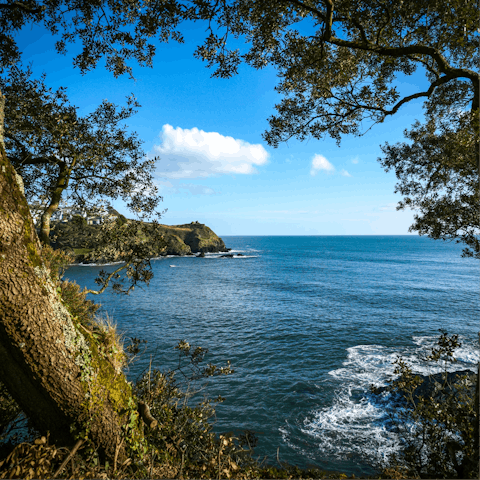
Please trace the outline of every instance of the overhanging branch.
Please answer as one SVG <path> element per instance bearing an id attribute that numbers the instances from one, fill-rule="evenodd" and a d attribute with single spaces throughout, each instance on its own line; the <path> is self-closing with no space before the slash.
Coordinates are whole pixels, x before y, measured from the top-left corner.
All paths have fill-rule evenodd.
<path id="1" fill-rule="evenodd" d="M 119 272 L 128 267 L 131 263 L 129 262 L 119 267 L 110 274 L 108 276 L 103 282 L 103 287 L 99 290 L 93 290 L 89 289 L 84 290 L 85 293 L 89 293 L 97 295 L 103 293 L 108 286 L 109 283 L 112 278 Z"/>
<path id="2" fill-rule="evenodd" d="M 414 55 L 424 55 L 429 56 L 434 59 L 441 73 L 452 75 L 452 79 L 461 77 L 470 79 L 478 89 L 480 78 L 479 74 L 469 69 L 452 68 L 445 57 L 434 48 L 426 45 L 412 45 L 404 47 L 387 47 L 376 45 L 371 43 L 357 42 L 345 40 L 334 37 L 324 38 L 327 42 L 337 46 L 366 51 L 378 54 L 383 56 L 400 57 L 404 56 L 407 57 Z"/>
<path id="3" fill-rule="evenodd" d="M 401 106 L 417 98 L 425 97 L 429 97 L 433 92 L 435 88 L 443 84 L 447 83 L 451 80 L 458 77 L 454 75 L 447 75 L 440 78 L 431 84 L 428 90 L 424 92 L 421 92 L 405 97 L 401 100 L 390 110 L 382 110 L 385 115 L 393 115 L 398 111 Z"/>
<path id="4" fill-rule="evenodd" d="M 0 9 L 6 9 L 13 10 L 18 9 L 22 10 L 27 13 L 32 14 L 36 14 L 41 13 L 46 10 L 47 7 L 44 5 L 40 7 L 36 8 L 33 8 L 29 6 L 19 2 L 12 2 L 14 3 L 4 4 L 0 4 Z"/>

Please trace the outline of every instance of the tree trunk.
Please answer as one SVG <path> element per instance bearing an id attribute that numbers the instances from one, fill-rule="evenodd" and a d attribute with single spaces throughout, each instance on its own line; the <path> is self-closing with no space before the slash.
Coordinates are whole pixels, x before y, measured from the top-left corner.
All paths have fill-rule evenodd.
<path id="1" fill-rule="evenodd" d="M 477 467 L 478 465 L 478 479 L 480 480 L 480 360 L 478 364 L 477 375 L 477 381 L 475 397 L 475 411 L 477 414 L 477 420 L 474 426 L 474 455 L 478 454 L 477 460 L 478 462 Z M 479 344 L 480 342 L 480 332 L 479 334 Z"/>
<path id="2" fill-rule="evenodd" d="M 473 82 L 473 96 L 471 112 L 473 112 L 475 116 L 474 125 L 474 132 L 476 137 L 475 148 L 475 152 L 477 163 L 478 178 L 477 193 L 480 193 L 480 82 Z M 475 397 L 475 410 L 477 414 L 477 418 L 474 425 L 474 450 L 478 455 L 477 459 L 478 473 L 478 479 L 480 480 L 480 359 L 477 366 L 477 381 Z M 477 206 L 476 216 L 480 219 L 480 206 Z M 479 345 L 480 347 L 480 331 L 478 334 Z M 478 18 L 479 26 L 480 31 L 480 17 Z"/>
<path id="3" fill-rule="evenodd" d="M 57 178 L 55 187 L 52 192 L 50 198 L 50 202 L 47 208 L 42 214 L 40 224 L 40 239 L 44 245 L 50 245 L 51 218 L 54 212 L 58 209 L 63 192 L 68 186 L 70 173 L 72 173 L 64 162 L 59 162 L 59 173 Z"/>
<path id="4" fill-rule="evenodd" d="M 123 374 L 115 371 L 107 356 L 103 354 L 92 334 L 71 317 L 61 300 L 40 257 L 41 248 L 25 198 L 18 186 L 15 171 L 6 157 L 4 148 L 0 142 L 0 379 L 37 429 L 42 433 L 49 431 L 54 441 L 65 444 L 74 443 L 74 433 L 86 434 L 108 458 L 113 458 L 120 439 L 124 437 L 123 447 L 119 451 L 119 459 L 126 455 L 125 445 L 135 447 L 143 442 L 142 429 L 132 391 Z"/>

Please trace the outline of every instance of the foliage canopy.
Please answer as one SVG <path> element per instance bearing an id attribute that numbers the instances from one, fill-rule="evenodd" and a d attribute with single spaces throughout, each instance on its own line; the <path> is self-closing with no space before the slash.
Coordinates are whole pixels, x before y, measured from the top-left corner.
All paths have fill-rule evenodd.
<path id="1" fill-rule="evenodd" d="M 77 114 L 77 108 L 69 103 L 64 87 L 54 92 L 45 85 L 45 75 L 39 80 L 32 80 L 28 71 L 24 72 L 17 68 L 12 68 L 8 77 L 0 80 L 0 88 L 7 97 L 5 108 L 5 147 L 11 162 L 24 181 L 26 198 L 30 203 L 36 200 L 46 204 L 41 227 L 44 244 L 48 241 L 50 216 L 58 208 L 60 200 L 70 201 L 80 208 L 91 208 L 103 200 L 122 198 L 135 213 L 152 214 L 161 200 L 153 183 L 152 173 L 155 160 L 147 160 L 136 133 L 129 133 L 124 122 L 133 115 L 139 105 L 133 97 L 127 98 L 127 106 L 120 108 L 105 99 L 91 114 L 82 117 Z"/>
<path id="2" fill-rule="evenodd" d="M 397 113 L 407 103 L 423 98 L 426 116 L 425 126 L 419 123 L 406 133 L 407 143 L 384 147 L 385 156 L 380 161 L 385 168 L 395 170 L 399 179 L 397 191 L 406 196 L 398 208 L 412 207 L 417 211 L 412 229 L 436 238 L 453 239 L 467 243 L 466 255 L 480 256 L 479 245 L 473 240 L 479 229 L 477 217 L 478 201 L 470 186 L 478 180 L 478 173 L 472 172 L 472 165 L 480 166 L 478 116 L 480 100 L 480 77 L 475 63 L 479 53 L 479 41 L 477 29 L 478 6 L 476 0 L 403 0 L 398 2 L 338 0 L 281 0 L 277 2 L 263 2 L 256 0 L 237 0 L 105 1 L 76 3 L 71 0 L 52 0 L 17 2 L 11 0 L 0 6 L 3 39 L 0 57 L 1 66 L 7 67 L 19 57 L 14 36 L 27 23 L 41 23 L 53 34 L 59 34 L 58 51 L 65 52 L 69 43 L 80 39 L 82 50 L 73 61 L 84 72 L 95 66 L 101 57 L 106 57 L 106 67 L 116 75 L 132 72 L 128 62 L 135 59 L 142 65 L 151 65 L 155 47 L 151 39 L 184 41 L 178 27 L 185 21 L 201 21 L 207 25 L 207 35 L 203 43 L 196 48 L 195 55 L 214 68 L 213 76 L 228 78 L 237 73 L 240 64 L 244 62 L 258 69 L 271 65 L 278 71 L 279 83 L 276 89 L 283 97 L 276 107 L 277 113 L 269 118 L 269 128 L 263 137 L 273 147 L 292 138 L 298 139 L 331 137 L 339 143 L 344 135 L 361 135 L 370 127 Z M 430 172 L 439 168 L 444 172 L 444 188 L 416 168 L 417 160 L 424 164 L 426 143 L 437 146 Z M 399 77 L 411 75 L 418 70 L 425 72 L 426 87 L 413 94 L 402 92 L 396 83 Z M 449 130 L 448 141 L 458 142 L 458 149 L 440 150 L 446 139 L 445 129 Z M 452 168 L 452 155 L 468 159 Z M 463 128 L 471 135 L 466 146 Z M 412 190 L 412 181 L 424 187 Z M 458 192 L 457 188 L 470 191 L 467 195 Z M 448 160 L 439 165 L 441 158 Z"/>
<path id="3" fill-rule="evenodd" d="M 12 164 L 23 180 L 26 197 L 30 204 L 35 203 L 40 216 L 40 235 L 44 244 L 50 244 L 51 216 L 64 203 L 71 203 L 78 210 L 98 215 L 103 202 L 107 208 L 111 201 L 120 197 L 137 217 L 144 218 L 159 214 L 156 210 L 161 200 L 153 180 L 154 159 L 147 159 L 136 133 L 129 133 L 125 121 L 133 115 L 139 105 L 132 96 L 127 99 L 127 106 L 119 108 L 105 99 L 91 114 L 81 117 L 77 112 L 77 108 L 69 103 L 65 87 L 54 92 L 45 85 L 45 75 L 39 80 L 31 80 L 31 72 L 12 67 L 8 76 L 0 80 L 0 88 L 7 97 L 5 108 L 5 148 Z M 122 260 L 126 262 L 113 274 L 98 278 L 102 292 L 112 279 L 115 291 L 125 291 L 117 281 L 120 277 L 118 271 L 125 270 L 129 283 L 128 292 L 139 282 L 148 282 L 152 276 L 149 258 L 161 251 L 165 243 L 155 224 L 145 224 L 143 229 L 148 232 L 149 242 L 138 236 L 138 226 L 134 223 L 126 225 L 124 219 L 105 221 L 94 241 L 97 247 L 96 256 L 107 262 Z"/>
<path id="4" fill-rule="evenodd" d="M 473 0 L 403 0 L 398 2 L 337 0 L 280 0 L 274 3 L 255 0 L 152 0 L 105 0 L 78 2 L 71 0 L 8 0 L 0 5 L 0 69 L 10 68 L 21 58 L 14 36 L 24 26 L 33 23 L 42 24 L 53 34 L 60 34 L 56 49 L 64 54 L 69 43 L 80 40 L 83 49 L 73 62 L 83 72 L 93 68 L 103 56 L 107 67 L 116 76 L 132 71 L 127 61 L 134 59 L 142 65 L 151 65 L 155 49 L 149 39 L 184 41 L 177 28 L 182 21 L 204 21 L 208 23 L 208 36 L 195 54 L 215 69 L 213 75 L 226 78 L 237 73 L 241 61 L 259 69 L 271 64 L 277 69 L 280 81 L 277 90 L 283 97 L 265 135 L 266 142 L 274 146 L 291 138 L 324 138 L 327 134 L 339 143 L 343 135 L 361 135 L 364 131 L 363 122 L 380 123 L 410 102 L 425 98 L 426 123 L 416 123 L 407 134 L 408 143 L 384 146 L 383 167 L 395 170 L 400 181 L 398 191 L 407 197 L 402 204 L 420 209 L 413 228 L 438 238 L 461 238 L 470 248 L 469 254 L 480 256 L 479 245 L 474 239 L 478 229 L 478 124 L 480 76 L 475 69 L 478 56 L 477 2 Z M 51 126 L 59 137 L 73 135 L 70 140 L 90 164 L 89 171 L 93 172 L 97 166 L 82 138 L 98 134 L 116 126 L 135 105 L 131 103 L 119 113 L 114 106 L 104 103 L 87 119 L 79 118 L 62 91 L 51 92 L 40 81 L 31 83 L 28 91 L 37 95 L 43 109 L 39 113 L 54 120 Z M 19 127 L 14 138 L 14 123 L 7 128 L 7 142 L 12 158 L 18 158 L 19 169 L 24 168 L 28 192 L 41 188 L 33 169 L 42 165 L 46 179 L 53 179 L 65 158 L 41 141 L 34 118 L 16 117 L 12 111 L 12 122 L 31 121 L 32 147 L 26 134 Z M 402 94 L 394 84 L 399 75 L 411 75 L 418 69 L 425 71 L 427 89 L 409 95 Z M 102 192 L 105 185 L 93 181 L 85 188 L 80 174 L 76 179 L 86 195 Z M 231 49 L 226 41 L 233 37 L 246 39 L 247 50 Z M 132 151 L 138 149 L 138 143 L 120 128 L 119 136 Z M 459 472 L 448 451 L 442 452 L 449 472 Z M 14 99 L 15 85 L 1 84 L 3 92 Z M 116 158 L 113 164 L 126 174 L 121 159 Z M 52 181 L 45 180 L 44 189 L 50 188 Z M 20 96 L 12 108 L 22 104 Z M 399 363 L 406 376 L 410 373 Z M 23 74 L 12 72 L 21 80 Z M 439 422 L 433 419 L 433 429 Z"/>

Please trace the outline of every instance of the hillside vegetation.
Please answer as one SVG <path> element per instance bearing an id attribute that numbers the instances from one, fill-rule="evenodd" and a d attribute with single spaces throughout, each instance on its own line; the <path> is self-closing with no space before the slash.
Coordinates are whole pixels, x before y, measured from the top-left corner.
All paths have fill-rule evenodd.
<path id="1" fill-rule="evenodd" d="M 158 227 L 167 245 L 151 245 L 153 256 L 178 255 L 184 255 L 213 252 L 224 252 L 228 251 L 222 239 L 215 234 L 208 226 L 197 222 L 172 226 L 162 225 Z M 52 230 L 51 239 L 54 248 L 74 253 L 76 262 L 80 263 L 89 261 L 91 254 L 98 245 L 98 239 L 102 225 L 88 225 L 82 217 L 77 217 L 66 223 L 57 222 Z M 141 232 L 142 223 L 122 217 L 121 222 L 137 222 Z M 122 260 L 122 252 L 118 252 L 116 260 Z"/>

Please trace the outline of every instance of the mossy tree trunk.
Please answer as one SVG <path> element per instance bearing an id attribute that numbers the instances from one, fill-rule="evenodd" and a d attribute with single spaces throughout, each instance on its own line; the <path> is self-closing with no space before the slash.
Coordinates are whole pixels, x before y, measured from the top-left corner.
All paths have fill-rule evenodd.
<path id="1" fill-rule="evenodd" d="M 98 345 L 93 335 L 68 313 L 41 259 L 41 247 L 26 200 L 19 186 L 15 171 L 6 157 L 3 142 L 0 141 L 0 379 L 38 430 L 50 433 L 52 439 L 58 443 L 69 444 L 74 442 L 72 427 L 78 432 L 88 432 L 88 436 L 108 458 L 114 458 L 116 450 L 120 459 L 127 454 L 125 446 L 140 446 L 144 440 L 131 387 L 121 372 L 116 371 Z M 3 97 L 0 92 L 0 111 Z"/>

